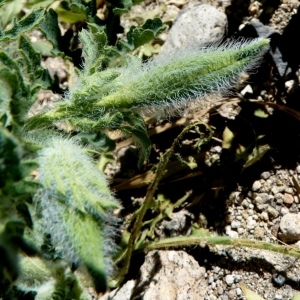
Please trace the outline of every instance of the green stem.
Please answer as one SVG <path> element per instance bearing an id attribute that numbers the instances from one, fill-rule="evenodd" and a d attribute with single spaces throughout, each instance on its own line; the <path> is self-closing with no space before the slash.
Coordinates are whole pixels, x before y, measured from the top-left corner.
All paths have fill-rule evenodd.
<path id="1" fill-rule="evenodd" d="M 147 211 L 151 204 L 155 192 L 162 177 L 164 173 L 169 160 L 173 153 L 176 145 L 179 141 L 184 135 L 186 133 L 192 128 L 199 125 L 205 125 L 212 135 L 212 131 L 209 126 L 202 122 L 197 122 L 192 124 L 191 124 L 182 130 L 182 131 L 173 142 L 171 146 L 162 156 L 158 164 L 157 169 L 156 175 L 153 181 L 148 188 L 147 191 L 144 203 L 140 209 L 138 214 L 130 236 L 127 248 L 125 254 L 123 252 L 124 257 L 124 264 L 119 276 L 119 284 L 124 278 L 124 277 L 128 272 L 133 251 L 135 250 L 135 245 L 141 242 L 137 243 L 141 230 L 143 223 L 143 219 Z"/>
<path id="2" fill-rule="evenodd" d="M 154 242 L 148 242 L 142 243 L 134 250 L 141 250 L 146 251 L 176 247 L 191 246 L 200 245 L 201 247 L 208 246 L 220 245 L 238 247 L 242 247 L 253 248 L 262 250 L 266 250 L 278 253 L 290 255 L 297 258 L 300 258 L 300 251 L 295 248 L 288 245 L 284 245 L 274 244 L 262 241 L 255 240 L 241 239 L 232 238 L 227 236 L 203 237 L 197 237 L 191 236 L 187 237 L 177 237 L 164 239 Z"/>

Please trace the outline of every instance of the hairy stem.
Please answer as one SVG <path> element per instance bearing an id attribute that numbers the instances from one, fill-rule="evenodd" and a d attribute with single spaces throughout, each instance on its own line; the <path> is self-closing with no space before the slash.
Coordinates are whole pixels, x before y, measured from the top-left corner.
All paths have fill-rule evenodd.
<path id="1" fill-rule="evenodd" d="M 208 246 L 220 245 L 238 247 L 242 247 L 253 248 L 263 250 L 267 250 L 278 253 L 290 255 L 300 259 L 300 251 L 295 248 L 288 245 L 284 245 L 274 244 L 262 241 L 245 239 L 239 239 L 233 238 L 226 236 L 202 237 L 197 237 L 191 236 L 187 237 L 183 237 L 178 237 L 172 238 L 162 239 L 158 241 L 152 242 L 147 243 L 147 242 L 138 245 L 135 250 L 141 250 L 146 251 L 176 247 L 191 246 L 200 245 L 201 247 Z"/>

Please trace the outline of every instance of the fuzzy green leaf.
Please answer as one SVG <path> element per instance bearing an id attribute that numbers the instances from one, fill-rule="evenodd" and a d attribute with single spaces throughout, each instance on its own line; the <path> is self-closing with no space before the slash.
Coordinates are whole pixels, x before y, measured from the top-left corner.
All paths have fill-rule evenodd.
<path id="1" fill-rule="evenodd" d="M 5 53 L 4 52 L 0 52 L 0 68 L 3 68 L 4 71 L 5 67 L 11 71 L 11 74 L 15 74 L 16 77 L 18 82 L 16 84 L 11 81 L 11 83 L 14 89 L 18 86 L 17 91 L 18 89 L 21 94 L 21 96 L 23 96 L 27 94 L 28 90 L 22 76 L 20 68 L 18 64 L 10 57 Z"/>
<path id="2" fill-rule="evenodd" d="M 110 251 L 114 251 L 111 241 L 105 239 L 109 236 L 105 232 L 110 229 L 110 225 L 114 224 L 115 218 L 110 215 L 112 209 L 120 206 L 111 194 L 104 176 L 84 153 L 80 147 L 70 140 L 54 139 L 49 142 L 49 146 L 44 148 L 39 154 L 40 172 L 40 179 L 44 187 L 36 197 L 37 204 L 41 205 L 44 218 L 43 222 L 49 232 L 58 252 L 62 254 L 64 259 L 71 263 L 76 262 L 82 262 L 94 279 L 96 288 L 100 291 L 105 291 L 107 282 L 108 267 L 105 262 Z"/>
<path id="3" fill-rule="evenodd" d="M 32 46 L 28 39 L 21 35 L 19 42 L 19 51 L 22 55 L 26 65 L 26 71 L 29 77 L 29 81 L 31 84 L 31 89 L 33 92 L 36 86 L 46 89 L 50 87 L 52 83 L 51 77 L 50 76 L 49 71 L 41 67 L 41 57 L 40 53 L 36 52 Z"/>
<path id="4" fill-rule="evenodd" d="M 178 113 L 178 109 L 186 108 L 188 103 L 198 97 L 201 98 L 212 92 L 226 92 L 234 84 L 241 72 L 254 68 L 255 64 L 268 49 L 269 40 L 263 39 L 258 39 L 250 42 L 238 43 L 233 43 L 217 48 L 209 47 L 202 50 L 192 49 L 184 49 L 180 50 L 175 53 L 168 53 L 158 57 L 144 65 L 140 70 L 135 66 L 129 66 L 118 79 L 119 88 L 114 92 L 98 101 L 99 108 L 111 109 L 115 109 L 139 107 L 153 107 L 157 116 L 161 111 L 162 115 Z M 164 107 L 168 110 L 163 112 Z"/>
<path id="5" fill-rule="evenodd" d="M 104 31 L 95 24 L 89 24 L 89 31 L 83 30 L 80 32 L 79 36 L 83 45 L 84 70 L 86 74 L 92 74 L 98 71 L 103 70 L 105 63 L 107 59 L 106 57 L 107 37 Z"/>
<path id="6" fill-rule="evenodd" d="M 127 34 L 127 42 L 120 40 L 119 43 L 120 46 L 131 51 L 150 41 L 154 38 L 156 37 L 166 29 L 166 27 L 159 18 L 152 19 L 154 20 L 149 19 L 143 24 L 141 28 L 138 28 L 134 26 L 131 27 L 129 32 Z"/>
<path id="7" fill-rule="evenodd" d="M 32 12 L 28 15 L 15 23 L 14 22 L 14 26 L 11 29 L 3 31 L 1 37 L 0 36 L 0 41 L 3 41 L 16 39 L 23 33 L 27 32 L 32 29 L 39 24 L 42 20 L 44 16 L 44 11 L 43 9 L 39 9 Z"/>
<path id="8" fill-rule="evenodd" d="M 12 70 L 7 68 L 0 68 L 0 84 L 1 82 L 0 91 L 0 114 L 1 120 L 3 116 L 5 116 L 5 120 L 3 124 L 4 128 L 10 125 L 23 125 L 24 112 L 23 105 L 22 101 L 24 96 L 21 89 L 22 84 L 19 80 L 19 76 Z"/>
<path id="9" fill-rule="evenodd" d="M 40 61 L 41 63 L 40 54 L 35 51 L 31 45 L 31 44 L 25 36 L 21 35 L 20 37 L 19 44 L 19 50 L 22 54 L 26 62 L 27 72 L 28 73 L 33 75 L 34 77 L 31 78 L 32 81 L 37 78 L 41 77 L 41 68 Z M 32 74 L 34 73 L 36 73 L 37 74 Z"/>
<path id="10" fill-rule="evenodd" d="M 124 112 L 123 116 L 124 120 L 123 124 L 120 128 L 121 131 L 127 134 L 129 134 L 133 136 L 134 140 L 139 148 L 140 150 L 140 154 L 138 162 L 139 167 L 148 157 L 149 157 L 152 146 L 151 140 L 150 139 L 147 133 L 147 130 L 146 125 L 142 117 L 137 114 L 132 113 L 128 112 Z"/>
<path id="11" fill-rule="evenodd" d="M 52 50 L 53 54 L 57 55 L 61 53 L 60 48 L 60 41 L 61 35 L 60 30 L 58 24 L 58 18 L 57 13 L 52 9 L 50 9 L 46 12 L 45 17 L 39 26 L 40 30 L 42 31 L 45 36 L 46 39 L 52 44 L 53 48 Z"/>
<path id="12" fill-rule="evenodd" d="M 121 14 L 129 12 L 133 4 L 133 1 L 131 0 L 119 0 L 117 5 L 118 6 L 113 9 L 114 16 L 115 15 L 121 15 Z"/>
<path id="13" fill-rule="evenodd" d="M 83 133 L 79 133 L 76 137 L 80 138 L 84 144 L 87 144 L 92 146 L 95 150 L 103 152 L 109 152 L 114 150 L 116 145 L 115 141 L 111 140 L 106 134 L 99 132 L 93 133 L 89 133 L 81 132 Z"/>

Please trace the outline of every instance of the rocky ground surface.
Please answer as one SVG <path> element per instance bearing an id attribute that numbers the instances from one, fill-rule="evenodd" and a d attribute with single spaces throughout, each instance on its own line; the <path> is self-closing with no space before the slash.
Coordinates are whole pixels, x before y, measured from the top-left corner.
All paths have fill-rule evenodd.
<path id="1" fill-rule="evenodd" d="M 192 146 L 199 140 L 197 133 L 191 132 L 177 147 L 182 158 L 196 157 L 196 168 L 192 171 L 182 171 L 163 180 L 156 196 L 175 202 L 189 192 L 186 203 L 174 210 L 171 218 L 167 218 L 158 225 L 156 237 L 166 236 L 189 235 L 193 223 L 207 229 L 214 235 L 225 235 L 234 238 L 269 242 L 284 245 L 287 253 L 290 249 L 300 249 L 300 177 L 299 74 L 300 50 L 298 44 L 300 18 L 299 1 L 290 0 L 272 1 L 195 1 L 175 0 L 146 2 L 134 7 L 131 13 L 123 17 L 123 25 L 140 24 L 149 17 L 159 16 L 172 28 L 150 45 L 144 46 L 139 53 L 140 57 L 150 56 L 159 52 L 163 53 L 175 48 L 197 43 L 211 43 L 223 38 L 242 38 L 266 37 L 271 39 L 271 49 L 260 69 L 244 81 L 234 96 L 220 102 L 215 99 L 206 99 L 198 114 L 164 123 L 149 125 L 149 132 L 152 136 L 154 148 L 149 164 L 140 170 L 135 169 L 136 154 L 135 148 L 123 142 L 119 144 L 118 161 L 106 171 L 114 174 L 113 186 L 124 207 L 138 207 L 145 194 L 145 189 L 138 188 L 139 176 L 146 175 L 150 165 L 156 163 L 160 153 L 163 153 L 182 129 L 182 125 L 200 118 L 215 130 L 213 138 L 197 152 Z M 122 286 L 99 299 L 123 300 L 128 299 L 178 299 L 223 299 L 257 299 L 243 293 L 244 286 L 258 294 L 263 299 L 283 300 L 292 298 L 300 289 L 300 261 L 294 257 L 261 249 L 222 246 L 196 247 L 151 251 L 145 255 L 135 255 L 129 275 Z M 254 143 L 261 155 L 256 153 L 253 158 L 239 156 L 239 149 L 253 149 Z M 226 147 L 226 131 L 234 135 L 235 142 Z"/>

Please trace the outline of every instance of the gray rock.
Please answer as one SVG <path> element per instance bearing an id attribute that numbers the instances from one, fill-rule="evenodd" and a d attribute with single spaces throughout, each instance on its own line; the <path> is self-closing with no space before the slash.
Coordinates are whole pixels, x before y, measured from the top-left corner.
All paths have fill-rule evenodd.
<path id="1" fill-rule="evenodd" d="M 285 190 L 285 186 L 276 186 L 272 187 L 271 191 L 274 195 L 280 193 L 284 192 Z"/>
<path id="2" fill-rule="evenodd" d="M 284 242 L 296 242 L 300 240 L 300 213 L 296 214 L 288 213 L 283 216 L 280 222 L 280 232 L 278 233 L 278 237 Z"/>
<path id="3" fill-rule="evenodd" d="M 224 36 L 227 30 L 227 18 L 224 13 L 207 4 L 197 5 L 191 8 L 182 11 L 178 16 L 169 32 L 168 37 L 160 52 L 162 53 L 170 51 L 193 44 L 197 44 L 201 45 L 218 41 Z"/>
<path id="4" fill-rule="evenodd" d="M 114 299 L 115 300 L 123 300 L 137 298 L 147 300 L 171 300 L 176 299 L 181 300 L 192 299 L 190 300 L 204 299 L 205 295 L 208 291 L 208 286 L 204 275 L 206 271 L 205 268 L 199 266 L 198 262 L 194 258 L 183 251 L 151 251 L 146 255 L 144 263 L 140 269 L 139 281 L 130 280 L 123 285 L 120 290 L 118 289 L 100 298 L 102 300 Z"/>
<path id="5" fill-rule="evenodd" d="M 268 180 L 266 179 L 270 178 L 271 174 L 270 172 L 266 171 L 262 173 L 260 177 L 265 180 Z"/>
<path id="6" fill-rule="evenodd" d="M 183 209 L 178 212 L 172 214 L 172 220 L 164 220 L 159 227 L 163 232 L 163 234 L 165 234 L 169 237 L 181 235 L 186 235 L 188 232 L 190 225 L 190 221 L 192 218 L 191 214 L 187 211 L 187 210 Z"/>

